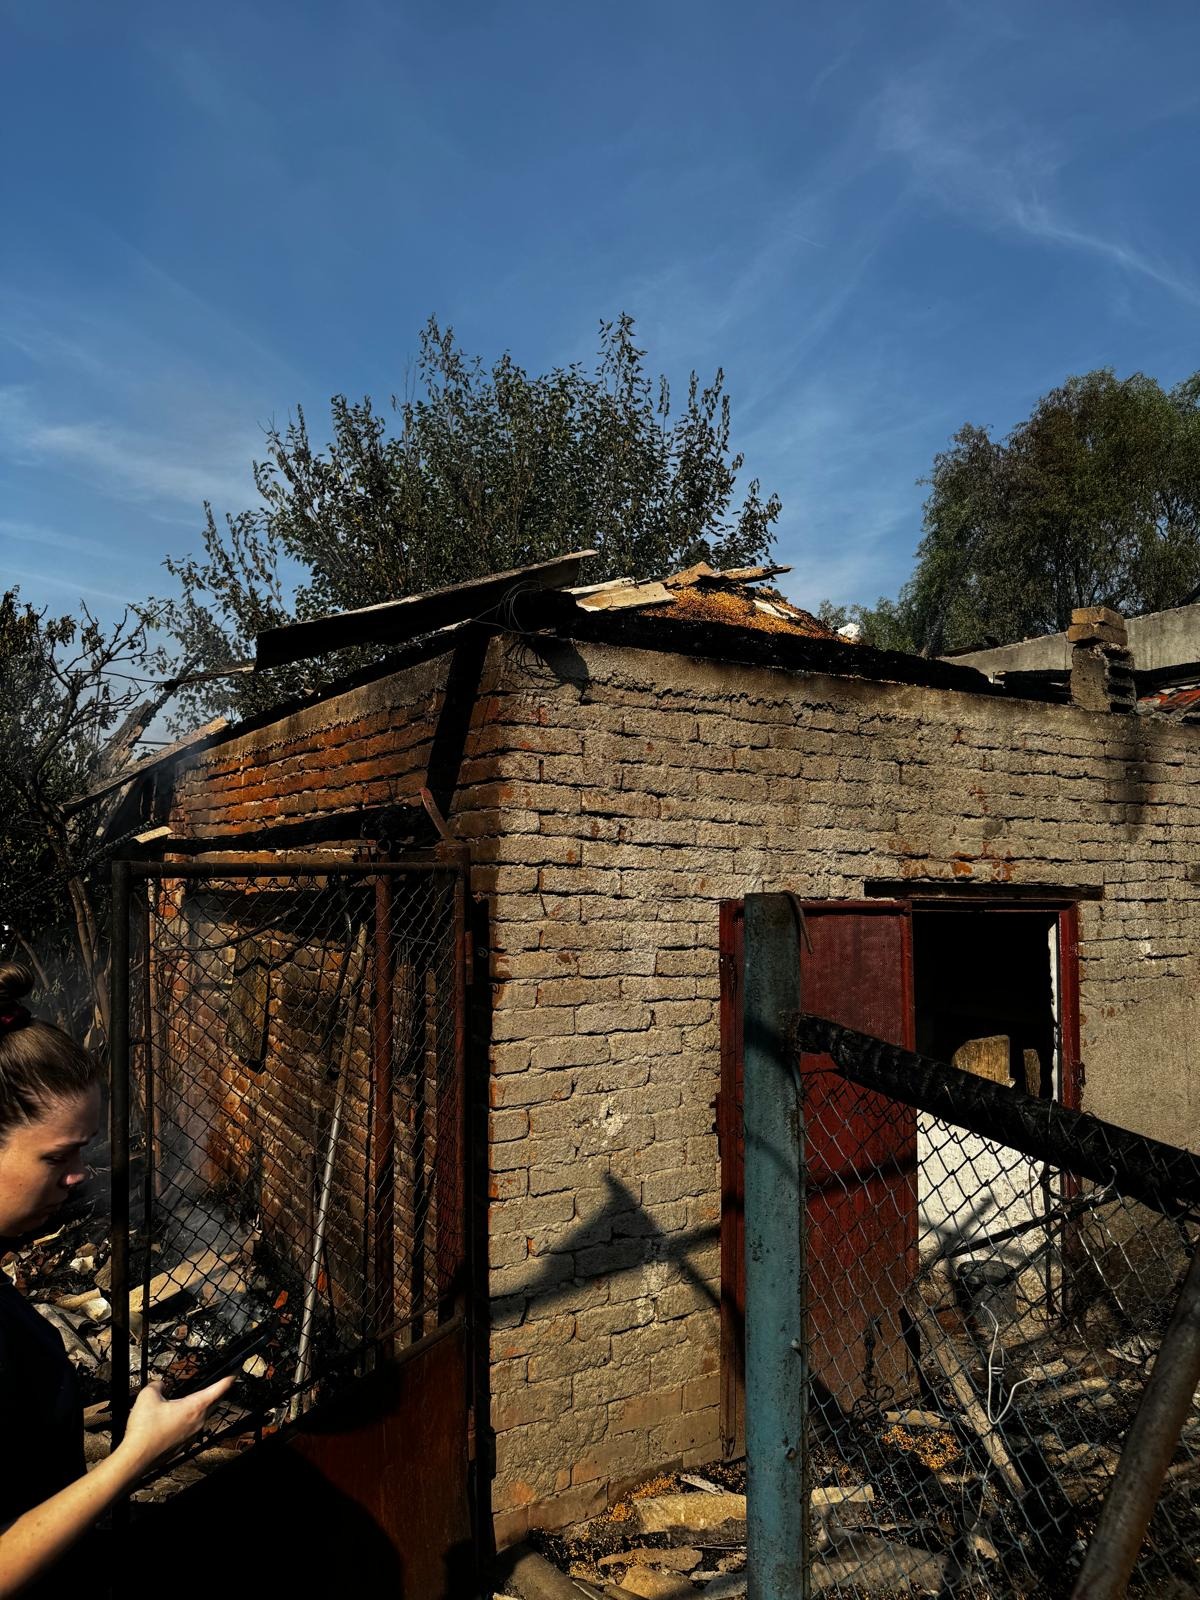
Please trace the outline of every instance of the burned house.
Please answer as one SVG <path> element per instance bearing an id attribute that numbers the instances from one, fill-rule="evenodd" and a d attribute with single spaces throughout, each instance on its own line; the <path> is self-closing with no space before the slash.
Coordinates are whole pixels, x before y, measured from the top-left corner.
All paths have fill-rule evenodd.
<path id="1" fill-rule="evenodd" d="M 1083 622 L 1088 704 L 1071 703 L 1071 660 L 995 679 L 974 665 L 886 654 L 837 637 L 760 586 L 772 574 L 692 572 L 668 583 L 578 590 L 571 562 L 517 580 L 296 626 L 259 641 L 264 665 L 374 639 L 393 654 L 322 693 L 226 729 L 146 770 L 124 805 L 150 838 L 179 917 L 218 916 L 186 875 L 235 863 L 443 861 L 466 872 L 460 944 L 462 1045 L 468 1118 L 460 1202 L 472 1186 L 479 1217 L 471 1258 L 476 1314 L 475 1444 L 498 1542 L 588 1517 L 653 1468 L 711 1460 L 740 1441 L 739 1022 L 742 897 L 769 890 L 793 893 L 809 939 L 805 1004 L 816 1013 L 1180 1145 L 1200 1147 L 1194 1044 L 1200 888 L 1200 809 L 1192 816 L 1191 768 L 1200 734 L 1180 716 L 1134 714 L 1123 643 Z M 304 1165 L 304 1126 L 320 1146 L 338 1094 L 327 1060 L 368 1061 L 379 986 L 351 931 L 327 939 L 328 969 L 301 998 L 261 983 L 245 950 L 227 962 L 228 1063 L 208 1085 L 236 1134 L 210 1158 L 260 1171 L 278 1218 L 287 1214 L 286 1174 Z M 287 1067 L 305 1115 L 282 1120 L 254 1099 L 272 1039 L 303 1022 L 313 1035 Z M 872 1198 L 842 1187 L 814 1233 L 814 1273 L 855 1273 L 837 1243 Z M 323 1000 L 341 981 L 364 989 L 358 1020 L 335 1036 Z M 915 1197 L 929 1227 L 945 1201 L 946 1172 Z M 410 989 L 432 969 L 404 952 L 386 958 Z M 1010 1175 L 1009 1191 L 981 1196 L 981 1212 L 1030 1203 Z M 350 1212 L 327 1272 L 336 1278 L 361 1215 Z M 398 1039 L 418 1013 L 400 996 L 386 1013 Z M 917 1124 L 893 1128 L 898 1163 L 923 1135 Z M 366 1127 L 371 1115 L 352 1089 L 344 1115 Z M 396 1162 L 423 1160 L 410 1128 Z M 351 905 L 346 929 L 368 925 Z"/>

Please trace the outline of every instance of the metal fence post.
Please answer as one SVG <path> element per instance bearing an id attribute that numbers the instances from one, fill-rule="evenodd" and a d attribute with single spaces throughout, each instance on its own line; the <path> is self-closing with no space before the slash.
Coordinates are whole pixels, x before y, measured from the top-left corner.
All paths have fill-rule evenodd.
<path id="1" fill-rule="evenodd" d="M 124 1435 L 129 1409 L 130 1357 L 129 1332 L 129 1229 L 130 1207 L 129 1181 L 130 975 L 130 863 L 116 860 L 112 874 L 112 921 L 110 951 L 110 987 L 109 1090 L 111 1167 L 110 1178 L 112 1338 L 110 1351 L 112 1439 L 114 1447 Z"/>
<path id="2" fill-rule="evenodd" d="M 1200 1252 L 1195 1251 L 1127 1438 L 1071 1600 L 1119 1600 L 1126 1588 L 1200 1378 Z"/>
<path id="3" fill-rule="evenodd" d="M 744 1066 L 746 1322 L 746 1433 L 748 1472 L 748 1600 L 807 1600 L 809 1579 L 807 1454 L 805 1435 L 808 1378 L 804 1296 L 803 1221 L 803 1119 L 790 1025 L 800 1009 L 799 949 L 794 911 L 786 895 L 748 895 L 745 904 Z"/>

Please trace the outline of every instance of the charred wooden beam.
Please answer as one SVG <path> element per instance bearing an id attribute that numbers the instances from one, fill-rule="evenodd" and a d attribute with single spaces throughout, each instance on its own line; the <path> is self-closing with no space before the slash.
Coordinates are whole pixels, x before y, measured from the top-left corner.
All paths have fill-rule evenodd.
<path id="1" fill-rule="evenodd" d="M 842 640 L 763 630 L 672 615 L 668 612 L 582 610 L 570 595 L 549 591 L 530 598 L 527 608 L 531 627 L 541 623 L 563 638 L 671 653 L 784 670 L 925 686 L 995 696 L 1005 692 L 976 669 L 896 651 L 887 651 Z"/>
<path id="2" fill-rule="evenodd" d="M 266 630 L 256 637 L 256 669 L 263 669 L 362 644 L 410 640 L 469 619 L 498 618 L 508 600 L 522 591 L 567 587 L 576 582 L 583 562 L 597 553 L 587 549 L 519 569 L 498 573 L 422 594 L 405 597 L 346 612 L 318 617 Z"/>
<path id="3" fill-rule="evenodd" d="M 1061 909 L 1082 900 L 1097 901 L 1105 897 L 1104 886 L 1095 884 L 1011 883 L 1001 884 L 963 879 L 925 878 L 911 877 L 894 879 L 872 878 L 865 880 L 864 891 L 867 897 L 927 903 L 950 901 L 1000 903 L 1012 901 L 1031 902 L 1047 909 Z"/>
<path id="4" fill-rule="evenodd" d="M 800 1051 L 829 1055 L 838 1073 L 859 1086 L 893 1098 L 1037 1160 L 1115 1188 L 1166 1215 L 1177 1216 L 1200 1206 L 1200 1159 L 1189 1152 L 1134 1133 L 1058 1103 L 994 1084 L 929 1058 L 810 1014 L 801 1013 L 795 1023 L 795 1042 Z"/>

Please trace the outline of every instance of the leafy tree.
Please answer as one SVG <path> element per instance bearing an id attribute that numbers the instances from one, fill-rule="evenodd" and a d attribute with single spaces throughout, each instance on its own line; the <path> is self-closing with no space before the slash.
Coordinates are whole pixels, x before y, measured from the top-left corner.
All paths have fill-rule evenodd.
<path id="1" fill-rule="evenodd" d="M 934 462 L 915 574 L 900 595 L 899 611 L 914 643 L 929 655 L 989 638 L 1007 640 L 1065 629 L 1075 607 L 1102 604 L 1133 614 L 1183 604 L 1200 582 L 1200 373 L 1168 391 L 1141 373 L 1119 381 L 1109 368 L 1074 377 L 1045 396 L 1003 442 L 993 440 L 986 429 L 967 424 Z"/>
<path id="2" fill-rule="evenodd" d="M 168 683 L 146 698 L 139 669 L 145 657 L 147 617 L 133 611 L 106 630 L 84 609 L 82 617 L 52 616 L 23 602 L 15 588 L 0 596 L 0 736 L 6 756 L 0 766 L 0 947 L 32 964 L 64 1024 L 90 1026 L 96 1039 L 107 1032 L 107 970 L 104 895 L 97 892 L 96 874 L 108 854 L 100 839 L 112 798 L 79 804 L 79 796 L 122 767 L 172 687 Z"/>
<path id="3" fill-rule="evenodd" d="M 817 614 L 820 621 L 836 631 L 848 623 L 858 623 L 861 642 L 879 649 L 912 652 L 915 648 L 908 620 L 901 603 L 882 596 L 874 608 L 859 604 L 839 606 L 826 599 L 820 603 Z"/>
<path id="4" fill-rule="evenodd" d="M 1200 581 L 1200 372 L 1168 391 L 1140 373 L 1119 381 L 1109 368 L 1074 377 L 1044 396 L 1003 442 L 994 440 L 987 429 L 967 423 L 934 460 L 914 573 L 895 600 L 881 599 L 875 607 L 822 605 L 821 616 L 837 625 L 848 619 L 859 621 L 867 644 L 935 653 L 1064 630 L 1075 607 L 1103 604 L 1131 614 L 1174 607 L 1193 598 Z"/>
<path id="5" fill-rule="evenodd" d="M 674 414 L 666 380 L 647 377 L 630 316 L 601 324 L 600 357 L 592 373 L 575 364 L 532 376 L 505 353 L 489 368 L 460 351 L 450 331 L 431 319 L 420 335 L 417 396 L 391 402 L 399 424 L 392 432 L 369 398 L 353 403 L 339 395 L 332 400 L 333 439 L 324 450 L 313 449 L 304 412 L 267 434 L 267 459 L 253 466 L 260 505 L 219 521 L 207 505 L 202 555 L 166 563 L 181 585 L 181 598 L 167 607 L 167 621 L 184 652 L 212 671 L 250 655 L 254 634 L 285 621 L 368 604 L 551 558 L 574 548 L 597 548 L 587 579 L 657 575 L 701 559 L 730 566 L 754 562 L 768 551 L 781 502 L 753 481 L 737 509 L 733 498 L 743 456 L 730 453 L 730 404 L 720 369 L 706 387 L 692 374 L 682 410 Z M 352 663 L 345 651 L 330 661 L 192 686 L 180 697 L 189 715 L 228 707 L 249 713 L 286 693 L 311 688 Z"/>

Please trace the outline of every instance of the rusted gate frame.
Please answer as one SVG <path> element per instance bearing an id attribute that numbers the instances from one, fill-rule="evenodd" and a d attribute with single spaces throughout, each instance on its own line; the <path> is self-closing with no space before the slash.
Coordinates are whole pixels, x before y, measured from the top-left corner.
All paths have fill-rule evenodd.
<path id="1" fill-rule="evenodd" d="M 395 1210 L 394 1003 L 393 983 L 392 886 L 387 873 L 375 878 L 374 1024 L 372 1041 L 371 1094 L 373 1105 L 371 1146 L 374 1225 L 375 1338 L 379 1347 L 384 1340 L 389 1354 L 394 1350 L 395 1276 L 394 1214 Z"/>
<path id="2" fill-rule="evenodd" d="M 376 883 L 376 964 L 372 1088 L 376 1107 L 372 1177 L 377 1247 L 381 1232 L 390 1239 L 393 1235 L 395 1130 L 391 1104 L 392 1060 L 386 1046 L 394 1044 L 393 998 L 390 977 L 393 962 L 392 891 L 395 878 L 437 874 L 453 881 L 454 999 L 455 1026 L 453 1124 L 435 1151 L 437 1323 L 466 1313 L 463 1212 L 465 1207 L 465 1017 L 467 953 L 465 910 L 466 852 L 440 847 L 434 856 L 351 862 L 290 854 L 269 864 L 226 855 L 182 862 L 117 860 L 112 869 L 110 1092 L 111 1188 L 110 1198 L 113 1328 L 110 1399 L 114 1445 L 124 1435 L 130 1407 L 130 1284 L 129 1280 L 131 1055 L 131 940 L 134 884 L 178 880 L 201 881 L 228 878 L 360 879 Z M 394 1258 L 382 1273 L 391 1313 L 378 1315 L 374 1332 L 386 1348 L 395 1336 Z M 148 1104 L 153 1112 L 154 1047 L 151 1030 L 146 1030 Z M 139 905 L 139 931 L 149 958 L 149 917 Z M 153 1184 L 153 1154 L 145 1182 Z"/>

